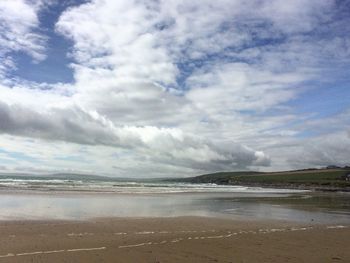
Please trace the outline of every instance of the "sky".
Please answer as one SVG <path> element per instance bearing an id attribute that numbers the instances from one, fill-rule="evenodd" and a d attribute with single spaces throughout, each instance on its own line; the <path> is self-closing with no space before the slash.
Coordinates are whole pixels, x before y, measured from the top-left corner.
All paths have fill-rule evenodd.
<path id="1" fill-rule="evenodd" d="M 116 0 L 0 0 L 0 172 L 42 173 L 68 172 L 96 174 L 120 177 L 164 177 L 197 175 L 211 172 L 248 170 L 267 171 L 298 169 L 331 165 L 350 166 L 350 0 L 340 0 Z"/>

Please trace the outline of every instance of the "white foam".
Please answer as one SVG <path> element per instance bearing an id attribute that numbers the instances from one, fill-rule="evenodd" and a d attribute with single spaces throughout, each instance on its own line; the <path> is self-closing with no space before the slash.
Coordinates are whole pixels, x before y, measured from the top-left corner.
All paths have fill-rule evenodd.
<path id="1" fill-rule="evenodd" d="M 64 250 L 53 250 L 49 251 L 43 251 L 43 254 L 48 254 L 57 253 L 61 253 L 66 251 Z"/>
<path id="2" fill-rule="evenodd" d="M 63 253 L 64 252 L 74 252 L 87 251 L 104 250 L 107 248 L 105 247 L 95 247 L 93 248 L 80 248 L 68 249 L 56 250 L 42 251 L 24 252 L 15 254 L 13 253 L 9 253 L 5 255 L 0 255 L 0 258 L 12 257 L 23 256 L 37 255 L 44 254 Z"/>
<path id="3" fill-rule="evenodd" d="M 155 234 L 155 232 L 153 231 L 140 231 L 142 232 L 137 232 L 134 234 L 142 235 Z"/>
<path id="4" fill-rule="evenodd" d="M 30 255 L 43 254 L 43 251 L 37 251 L 35 252 L 31 252 L 19 253 L 15 255 L 17 256 L 25 256 Z"/>
<path id="5" fill-rule="evenodd" d="M 68 252 L 72 252 L 83 251 L 87 251 L 100 250 L 104 250 L 107 248 L 105 247 L 99 247 L 95 248 L 83 248 L 69 249 L 65 250 Z"/>
<path id="6" fill-rule="evenodd" d="M 312 225 L 307 227 L 300 227 L 282 228 L 260 229 L 256 231 L 251 230 L 247 231 L 245 230 L 241 230 L 237 232 L 226 231 L 227 235 L 204 236 L 188 237 L 186 238 L 180 237 L 170 240 L 165 240 L 158 242 L 145 242 L 137 244 L 122 245 L 117 248 L 131 248 L 152 245 L 156 245 L 170 243 L 177 243 L 184 240 L 194 240 L 215 239 L 228 238 L 236 235 L 257 234 L 268 234 L 276 232 L 293 231 L 304 231 L 308 230 L 313 229 Z M 0 255 L 0 259 L 1 258 L 20 256 L 36 255 L 41 254 L 48 254 L 68 252 L 90 251 L 99 250 L 105 250 L 107 247 L 95 247 L 93 248 L 76 248 L 61 250 L 40 251 L 17 253 L 18 254 L 9 253 L 5 255 Z M 144 231 L 140 232 L 134 232 L 137 234 L 142 234 L 165 233 L 174 233 L 176 232 L 164 231 L 155 232 L 153 231 Z M 206 230 L 202 231 L 194 230 L 187 230 L 185 231 L 177 231 L 177 233 L 182 232 L 182 233 L 197 232 L 217 232 L 217 230 Z M 327 229 L 335 229 L 346 228 L 349 226 L 337 225 L 332 226 L 326 226 Z M 70 233 L 75 235 L 86 234 L 94 234 L 86 232 L 87 233 Z M 114 233 L 115 234 L 128 234 L 124 232 Z"/>
<path id="7" fill-rule="evenodd" d="M 339 225 L 335 225 L 337 226 L 327 226 L 327 229 L 334 229 L 347 228 L 347 226 Z"/>
<path id="8" fill-rule="evenodd" d="M 117 248 L 127 248 L 138 247 L 146 245 L 148 243 L 139 243 L 141 244 L 127 245 L 120 246 Z"/>
<path id="9" fill-rule="evenodd" d="M 90 233 L 86 232 L 84 233 L 70 233 L 66 235 L 71 237 L 74 236 L 90 236 L 94 235 L 94 233 Z"/>
<path id="10" fill-rule="evenodd" d="M 270 232 L 282 232 L 286 231 L 286 229 L 270 229 Z"/>
<path id="11" fill-rule="evenodd" d="M 114 235 L 127 235 L 127 233 L 125 232 L 116 232 L 118 233 L 114 233 Z"/>
<path id="12" fill-rule="evenodd" d="M 223 235 L 219 235 L 217 236 L 211 236 L 205 237 L 208 239 L 217 239 L 225 237 Z"/>
<path id="13" fill-rule="evenodd" d="M 123 193 L 137 193 L 141 194 L 148 193 L 194 193 L 217 192 L 229 192 L 238 193 L 242 192 L 247 193 L 287 193 L 308 192 L 304 190 L 284 189 L 279 189 L 255 187 L 235 186 L 227 185 L 205 184 L 177 183 L 170 183 L 162 182 L 158 183 L 136 182 L 93 181 L 54 179 L 13 179 L 10 178 L 6 179 L 0 179 L 0 185 L 11 188 L 26 189 L 54 189 L 57 191 L 73 190 L 110 192 Z"/>

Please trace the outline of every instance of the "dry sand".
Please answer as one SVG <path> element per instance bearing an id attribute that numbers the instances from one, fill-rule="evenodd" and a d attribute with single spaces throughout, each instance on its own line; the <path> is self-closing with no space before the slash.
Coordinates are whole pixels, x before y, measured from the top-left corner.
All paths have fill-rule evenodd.
<path id="1" fill-rule="evenodd" d="M 188 217 L 178 218 L 117 218 L 78 222 L 54 221 L 28 221 L 0 222 L 0 262 L 131 262 L 220 262 L 308 262 L 350 262 L 350 226 L 330 225 L 300 225 L 293 223 L 237 221 L 206 218 Z"/>

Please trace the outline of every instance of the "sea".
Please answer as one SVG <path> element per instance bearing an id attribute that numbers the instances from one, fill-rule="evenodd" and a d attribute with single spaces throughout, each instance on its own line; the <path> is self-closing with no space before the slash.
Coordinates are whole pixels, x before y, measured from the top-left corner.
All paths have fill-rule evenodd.
<path id="1" fill-rule="evenodd" d="M 210 184 L 196 184 L 180 182 L 159 180 L 140 180 L 124 179 L 120 180 L 104 178 L 100 179 L 68 178 L 59 178 L 24 176 L 7 176 L 0 177 L 0 220 L 89 220 L 97 218 L 120 217 L 170 217 L 189 216 L 216 217 L 241 220 L 267 220 L 290 221 L 304 223 L 350 223 L 350 194 L 345 192 L 319 192 L 304 190 L 222 185 Z"/>

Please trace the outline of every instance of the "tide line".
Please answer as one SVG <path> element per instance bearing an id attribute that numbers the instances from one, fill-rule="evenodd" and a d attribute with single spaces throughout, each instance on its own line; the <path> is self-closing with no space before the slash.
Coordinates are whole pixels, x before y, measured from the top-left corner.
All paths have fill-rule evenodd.
<path id="1" fill-rule="evenodd" d="M 142 243 L 138 244 L 128 245 L 119 246 L 118 248 L 125 248 L 138 247 L 143 246 L 150 245 L 154 244 L 152 242 L 148 242 L 146 243 Z"/>
<path id="2" fill-rule="evenodd" d="M 104 250 L 107 248 L 105 247 L 95 247 L 93 248 L 76 248 L 70 249 L 56 250 L 42 251 L 26 252 L 14 254 L 15 253 L 9 253 L 5 255 L 0 255 L 0 258 L 14 257 L 25 256 L 35 255 L 46 254 L 50 254 L 68 252 L 74 252 L 87 251 Z"/>

